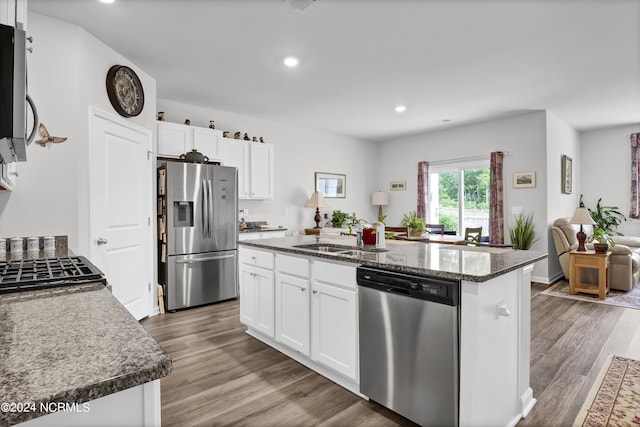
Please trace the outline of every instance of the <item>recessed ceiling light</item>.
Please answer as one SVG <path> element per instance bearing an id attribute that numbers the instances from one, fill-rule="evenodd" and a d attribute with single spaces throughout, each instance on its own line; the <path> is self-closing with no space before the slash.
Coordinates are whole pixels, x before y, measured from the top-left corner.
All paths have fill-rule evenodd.
<path id="1" fill-rule="evenodd" d="M 405 112 L 406 108 L 407 107 L 403 105 L 399 105 L 395 107 L 395 111 L 398 113 L 402 113 Z"/>
<path id="2" fill-rule="evenodd" d="M 288 57 L 283 60 L 284 64 L 289 67 L 295 67 L 299 64 L 299 60 L 297 58 L 293 57 Z"/>
<path id="3" fill-rule="evenodd" d="M 110 4 L 110 3 L 114 3 L 116 1 L 114 0 L 99 0 L 100 2 Z"/>

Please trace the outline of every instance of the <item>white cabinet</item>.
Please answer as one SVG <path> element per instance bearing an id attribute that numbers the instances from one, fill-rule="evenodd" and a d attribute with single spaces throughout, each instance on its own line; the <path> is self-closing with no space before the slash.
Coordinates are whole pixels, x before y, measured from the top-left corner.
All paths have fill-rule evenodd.
<path id="1" fill-rule="evenodd" d="M 250 168 L 249 166 L 250 174 L 250 197 L 256 199 L 269 199 L 273 198 L 273 146 L 269 144 L 257 143 L 250 143 Z"/>
<path id="2" fill-rule="evenodd" d="M 313 262 L 313 277 L 311 301 L 311 312 L 312 359 L 358 382 L 359 369 L 358 350 L 358 325 L 356 267 L 324 262 Z"/>
<path id="3" fill-rule="evenodd" d="M 307 356 L 310 356 L 309 299 L 310 282 L 309 277 L 309 259 L 276 254 L 276 284 L 275 288 L 276 298 L 275 308 L 276 312 L 276 340 Z"/>
<path id="4" fill-rule="evenodd" d="M 212 161 L 221 161 L 222 157 L 222 132 L 214 129 L 196 127 L 166 122 L 158 122 L 158 156 L 167 157 L 177 157 L 194 149 L 200 152 Z"/>
<path id="5" fill-rule="evenodd" d="M 238 168 L 238 191 L 240 199 L 273 199 L 273 145 L 262 143 L 256 143 L 233 139 L 226 138 L 222 138 L 222 161 L 225 166 L 232 166 Z"/>
<path id="6" fill-rule="evenodd" d="M 17 169 L 17 162 L 12 162 L 14 163 L 2 164 L 0 166 L 1 170 L 0 181 L 0 190 L 13 190 L 15 185 L 18 174 Z"/>
<path id="7" fill-rule="evenodd" d="M 273 253 L 240 247 L 240 256 L 239 278 L 240 284 L 240 321 L 244 324 L 255 329 L 272 338 L 275 336 L 274 293 Z"/>
<path id="8" fill-rule="evenodd" d="M 246 332 L 355 393 L 359 393 L 359 362 L 358 307 L 356 273 L 356 264 L 322 261 L 317 258 L 256 249 L 241 245 L 240 250 L 241 293 L 240 298 L 241 322 L 248 326 Z M 266 283 L 270 278 L 265 272 L 272 272 L 274 261 L 269 255 L 275 256 L 275 285 L 270 295 Z M 275 312 L 275 335 L 267 325 L 268 313 Z"/>
<path id="9" fill-rule="evenodd" d="M 508 420 L 512 420 L 515 414 L 522 414 L 523 407 L 516 397 L 523 398 L 518 389 L 519 356 L 524 356 L 528 365 L 529 355 L 519 355 L 519 332 L 520 302 L 518 298 L 520 280 L 518 271 L 514 271 L 482 283 L 463 281 L 461 290 L 460 365 L 460 425 L 506 425 Z"/>
<path id="10" fill-rule="evenodd" d="M 15 26 L 16 21 L 19 23 L 23 24 L 23 30 L 27 29 L 27 0 L 0 0 L 0 24 Z"/>
<path id="11" fill-rule="evenodd" d="M 238 170 L 238 197 L 241 199 L 249 199 L 249 148 L 248 144 L 242 141 L 228 138 L 222 138 L 222 151 L 223 165 L 227 166 L 236 167 Z"/>

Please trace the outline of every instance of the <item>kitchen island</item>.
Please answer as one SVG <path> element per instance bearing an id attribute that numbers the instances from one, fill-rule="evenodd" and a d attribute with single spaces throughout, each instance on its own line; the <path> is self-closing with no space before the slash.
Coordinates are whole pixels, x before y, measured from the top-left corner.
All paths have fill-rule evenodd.
<path id="1" fill-rule="evenodd" d="M 519 251 L 508 248 L 476 247 L 387 240 L 384 252 L 373 248 L 356 249 L 355 238 L 303 236 L 240 242 L 240 287 L 241 321 L 247 325 L 247 333 L 275 348 L 355 393 L 365 397 L 361 392 L 359 330 L 367 326 L 359 324 L 356 267 L 362 266 L 384 270 L 459 281 L 459 393 L 459 425 L 479 425 L 512 426 L 528 414 L 535 402 L 529 383 L 530 299 L 530 278 L 534 263 L 547 257 L 547 253 L 532 251 Z"/>
<path id="2" fill-rule="evenodd" d="M 0 427 L 4 427 L 20 423 L 25 426 L 89 426 L 93 425 L 160 426 L 160 378 L 170 374 L 172 367 L 171 358 L 101 283 L 95 283 L 14 293 L 0 294 Z"/>

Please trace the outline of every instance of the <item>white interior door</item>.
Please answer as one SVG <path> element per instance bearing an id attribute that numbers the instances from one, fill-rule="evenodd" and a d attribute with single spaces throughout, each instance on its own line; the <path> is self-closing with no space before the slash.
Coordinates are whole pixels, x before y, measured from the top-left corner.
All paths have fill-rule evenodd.
<path id="1" fill-rule="evenodd" d="M 91 235 L 90 258 L 105 274 L 115 296 L 137 320 L 150 315 L 153 274 L 152 252 L 151 203 L 152 185 L 151 164 L 148 154 L 151 150 L 151 132 L 103 112 L 93 111 L 91 117 L 90 166 L 90 231 Z"/>

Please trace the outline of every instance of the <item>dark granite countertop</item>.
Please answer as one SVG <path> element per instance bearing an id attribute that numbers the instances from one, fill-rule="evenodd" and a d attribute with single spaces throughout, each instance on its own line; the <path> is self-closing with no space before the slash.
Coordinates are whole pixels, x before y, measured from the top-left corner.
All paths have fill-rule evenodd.
<path id="1" fill-rule="evenodd" d="M 102 284 L 87 284 L 66 287 L 0 295 L 0 402 L 33 403 L 38 407 L 43 403 L 62 402 L 79 404 L 164 377 L 172 370 L 172 359 Z M 0 412 L 0 427 L 4 427 L 44 415 L 38 412 Z"/>
<path id="2" fill-rule="evenodd" d="M 239 233 L 244 233 L 263 232 L 268 232 L 283 231 L 287 231 L 287 229 L 282 227 L 273 227 L 271 228 L 244 228 L 239 230 Z"/>
<path id="3" fill-rule="evenodd" d="M 319 243 L 350 246 L 356 249 L 355 238 L 348 236 L 298 236 L 293 237 L 240 241 L 239 244 L 246 246 L 281 251 L 296 254 L 313 256 L 340 261 L 354 263 L 365 266 L 426 275 L 477 282 L 483 282 L 546 258 L 548 253 L 537 251 L 524 251 L 507 248 L 480 247 L 391 240 L 386 240 L 386 252 L 364 252 L 360 255 L 349 256 L 295 247 L 304 244 Z"/>

